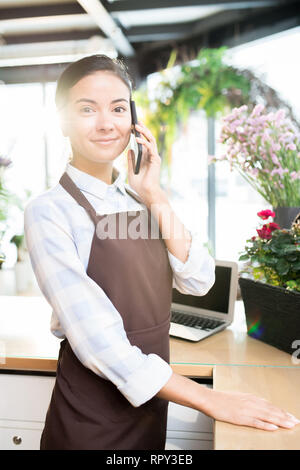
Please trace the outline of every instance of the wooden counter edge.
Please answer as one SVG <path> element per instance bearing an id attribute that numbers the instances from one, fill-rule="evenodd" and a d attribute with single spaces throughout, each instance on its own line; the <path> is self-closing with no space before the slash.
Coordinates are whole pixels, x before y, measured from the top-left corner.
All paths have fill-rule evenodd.
<path id="1" fill-rule="evenodd" d="M 21 371 L 44 372 L 56 372 L 57 364 L 57 359 L 38 358 L 6 357 L 2 363 L 0 361 L 0 371 L 10 370 Z"/>
<path id="2" fill-rule="evenodd" d="M 212 378 L 213 376 L 213 371 L 215 367 L 214 365 L 207 365 L 176 363 L 170 363 L 171 369 L 172 367 L 173 372 L 177 373 L 177 374 L 189 377 L 199 377 Z"/>
<path id="3" fill-rule="evenodd" d="M 2 358 L 3 364 L 0 357 L 0 370 L 5 370 L 5 369 L 21 371 L 32 371 L 55 372 L 57 367 L 57 360 L 55 359 L 40 358 L 16 357 L 8 357 Z M 213 373 L 214 365 L 183 364 L 171 364 L 170 365 L 173 371 L 181 375 L 195 377 L 212 377 Z"/>

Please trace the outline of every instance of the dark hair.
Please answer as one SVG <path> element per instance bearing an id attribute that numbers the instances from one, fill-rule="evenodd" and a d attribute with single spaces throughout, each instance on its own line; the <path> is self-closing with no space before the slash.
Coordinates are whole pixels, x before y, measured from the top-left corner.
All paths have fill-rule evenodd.
<path id="1" fill-rule="evenodd" d="M 125 63 L 119 59 L 112 59 L 105 55 L 98 54 L 96 55 L 88 56 L 70 64 L 62 73 L 58 79 L 55 98 L 55 102 L 58 110 L 60 110 L 66 105 L 69 91 L 80 79 L 97 71 L 108 71 L 114 74 L 122 80 L 128 88 L 131 96 L 132 88 L 132 79 L 127 70 Z"/>

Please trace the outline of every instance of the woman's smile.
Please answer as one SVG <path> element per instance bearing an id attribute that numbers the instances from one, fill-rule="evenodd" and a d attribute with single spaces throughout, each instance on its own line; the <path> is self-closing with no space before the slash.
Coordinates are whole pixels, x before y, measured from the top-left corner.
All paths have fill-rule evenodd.
<path id="1" fill-rule="evenodd" d="M 104 145 L 109 145 L 117 141 L 117 139 L 96 139 L 98 140 L 93 140 L 92 142 L 97 144 Z"/>

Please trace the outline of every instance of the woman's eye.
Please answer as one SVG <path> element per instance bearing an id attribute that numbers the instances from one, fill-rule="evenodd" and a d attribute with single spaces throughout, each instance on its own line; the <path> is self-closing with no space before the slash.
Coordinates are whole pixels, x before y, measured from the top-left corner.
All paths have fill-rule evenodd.
<path id="1" fill-rule="evenodd" d="M 120 106 L 119 106 L 114 109 L 114 110 L 118 112 L 122 112 L 121 113 L 125 111 L 126 111 L 126 109 Z"/>
<path id="2" fill-rule="evenodd" d="M 88 114 L 94 111 L 93 110 L 93 109 L 89 107 L 82 107 L 80 111 L 84 113 Z"/>

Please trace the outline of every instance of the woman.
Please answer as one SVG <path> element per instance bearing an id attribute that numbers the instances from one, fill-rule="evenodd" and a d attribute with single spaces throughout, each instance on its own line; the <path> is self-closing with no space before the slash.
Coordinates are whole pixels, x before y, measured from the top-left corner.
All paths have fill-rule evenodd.
<path id="1" fill-rule="evenodd" d="M 25 233 L 32 264 L 40 288 L 53 309 L 51 331 L 62 340 L 60 348 L 56 380 L 41 440 L 41 449 L 163 449 L 165 445 L 168 400 L 200 410 L 216 419 L 267 430 L 295 426 L 296 418 L 253 395 L 213 391 L 173 372 L 169 363 L 169 328 L 172 285 L 185 294 L 204 295 L 214 283 L 214 260 L 201 245 L 196 236 L 188 231 L 175 215 L 159 183 L 160 161 L 155 140 L 150 131 L 140 122 L 136 127 L 142 136 L 136 140 L 144 147 L 139 175 L 134 175 L 132 150 L 127 152 L 129 189 L 113 167 L 114 160 L 127 148 L 132 130 L 130 109 L 131 83 L 125 67 L 120 61 L 97 55 L 84 58 L 70 65 L 62 74 L 57 83 L 56 103 L 61 116 L 62 130 L 71 143 L 72 158 L 58 184 L 30 202 L 25 210 Z M 159 236 L 152 236 L 154 227 Z M 143 234 L 137 228 L 143 226 Z"/>

